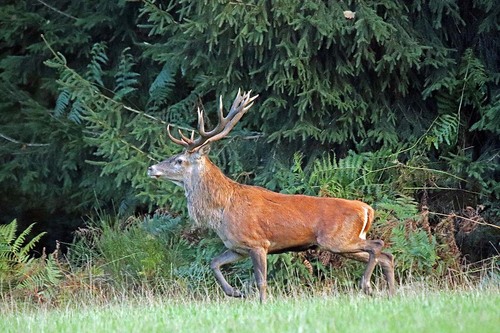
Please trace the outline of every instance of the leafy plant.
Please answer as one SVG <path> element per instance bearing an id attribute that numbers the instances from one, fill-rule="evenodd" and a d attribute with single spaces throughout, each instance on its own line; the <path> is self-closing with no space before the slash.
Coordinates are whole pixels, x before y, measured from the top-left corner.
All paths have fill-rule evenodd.
<path id="1" fill-rule="evenodd" d="M 30 251 L 34 248 L 36 244 L 47 232 L 42 232 L 35 236 L 28 242 L 26 244 L 26 238 L 31 232 L 34 224 L 30 225 L 18 235 L 16 237 L 17 229 L 17 220 L 13 220 L 10 224 L 0 225 L 0 259 L 2 263 L 2 272 L 6 273 L 11 265 L 19 263 L 23 264 L 30 260 Z"/>
<path id="2" fill-rule="evenodd" d="M 62 278 L 63 274 L 61 269 L 53 255 L 46 256 L 45 254 L 39 258 L 33 257 L 30 252 L 46 233 L 45 231 L 34 236 L 27 242 L 27 238 L 31 232 L 34 225 L 33 223 L 25 229 L 18 235 L 16 235 L 18 226 L 15 219 L 11 223 L 4 225 L 0 225 L 0 291 L 10 293 L 22 293 L 28 296 L 41 297 L 45 289 L 56 286 Z"/>

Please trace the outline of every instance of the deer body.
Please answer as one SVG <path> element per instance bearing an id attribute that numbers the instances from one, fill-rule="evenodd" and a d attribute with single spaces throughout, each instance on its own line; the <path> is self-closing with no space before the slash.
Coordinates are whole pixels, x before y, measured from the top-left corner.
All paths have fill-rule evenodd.
<path id="1" fill-rule="evenodd" d="M 252 260 L 261 301 L 266 299 L 266 254 L 290 251 L 300 251 L 316 247 L 368 263 L 361 282 L 363 290 L 367 293 L 371 293 L 370 278 L 376 264 L 380 263 L 389 286 L 389 293 L 394 292 L 394 273 L 392 256 L 381 251 L 384 243 L 380 240 L 366 240 L 366 234 L 373 220 L 374 212 L 370 206 L 360 201 L 299 195 L 289 195 L 273 192 L 260 187 L 240 184 L 228 178 L 208 159 L 208 145 L 202 140 L 196 142 L 193 138 L 189 139 L 180 132 L 181 140 L 173 138 L 170 134 L 172 140 L 187 147 L 186 151 L 149 168 L 148 172 L 151 177 L 168 179 L 183 187 L 187 198 L 189 215 L 198 224 L 212 228 L 222 240 L 227 250 L 212 261 L 211 266 L 217 280 L 228 296 L 242 297 L 241 293 L 228 284 L 219 267 L 249 256 Z M 250 94 L 243 96 L 238 95 L 228 116 L 235 114 L 234 109 L 246 111 L 251 105 Z M 225 126 L 218 129 L 226 134 L 229 130 Z M 208 139 L 218 135 L 213 130 Z M 206 133 L 202 127 L 200 133 Z"/>
<path id="2" fill-rule="evenodd" d="M 254 247 L 261 247 L 268 253 L 283 252 L 288 249 L 299 249 L 317 246 L 332 232 L 340 243 L 357 238 L 364 237 L 373 217 L 373 210 L 363 202 L 333 198 L 326 198 L 298 195 L 289 195 L 273 192 L 260 187 L 240 184 L 229 179 L 204 155 L 203 166 L 190 181 L 183 182 L 188 202 L 188 208 L 190 215 L 197 223 L 206 225 L 215 230 L 228 248 L 237 252 L 245 252 Z"/>

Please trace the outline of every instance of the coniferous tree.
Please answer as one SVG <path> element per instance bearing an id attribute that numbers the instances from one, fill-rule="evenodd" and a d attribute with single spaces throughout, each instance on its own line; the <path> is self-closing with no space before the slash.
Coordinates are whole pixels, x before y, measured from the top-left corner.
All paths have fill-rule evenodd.
<path id="1" fill-rule="evenodd" d="M 2 105 L 0 181 L 3 193 L 0 207 L 11 212 L 6 222 L 30 208 L 84 216 L 95 206 L 133 212 L 141 204 L 169 203 L 175 210 L 183 206 L 180 193 L 171 197 L 172 187 L 151 183 L 143 172 L 149 163 L 171 153 L 174 149 L 165 138 L 164 127 L 168 121 L 189 128 L 195 127 L 196 106 L 214 110 L 221 93 L 227 105 L 239 87 L 260 93 L 257 107 L 243 118 L 231 139 L 218 152 L 219 163 L 236 178 L 283 191 L 302 191 L 317 194 L 319 188 L 352 197 L 363 197 L 375 202 L 399 195 L 418 198 L 422 192 L 458 198 L 458 204 L 442 199 L 444 211 L 482 202 L 499 214 L 499 175 L 498 10 L 493 1 L 402 2 L 380 1 L 259 0 L 251 1 L 171 1 L 113 2 L 60 0 L 51 2 L 10 1 L 0 7 L 0 19 L 3 24 L 0 55 Z M 360 174 L 341 174 L 338 179 L 323 176 L 340 168 L 344 171 L 355 168 Z M 308 188 L 302 180 L 310 176 L 317 181 Z M 355 12 L 354 20 L 344 17 L 346 9 Z M 452 187 L 453 196 L 442 189 Z"/>

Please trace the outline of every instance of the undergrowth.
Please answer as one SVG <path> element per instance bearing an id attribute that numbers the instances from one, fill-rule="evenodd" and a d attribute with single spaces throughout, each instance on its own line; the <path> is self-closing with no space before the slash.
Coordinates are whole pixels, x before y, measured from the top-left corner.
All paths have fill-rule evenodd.
<path id="1" fill-rule="evenodd" d="M 210 268 L 210 260 L 224 251 L 224 245 L 212 231 L 193 227 L 184 215 L 177 215 L 165 210 L 157 210 L 155 214 L 124 217 L 102 213 L 91 218 L 75 232 L 73 241 L 64 255 L 56 248 L 55 252 L 35 258 L 29 252 L 44 234 L 36 235 L 26 242 L 31 226 L 17 235 L 17 221 L 0 227 L 0 277 L 2 297 L 39 303 L 62 304 L 80 295 L 105 301 L 123 293 L 142 291 L 170 296 L 178 294 L 202 298 L 221 293 Z M 373 205 L 377 213 L 369 237 L 384 240 L 386 251 L 395 255 L 395 271 L 398 284 L 403 287 L 418 282 L 450 288 L 488 284 L 500 280 L 500 256 L 496 255 L 472 265 L 458 246 L 457 237 L 473 232 L 479 227 L 488 229 L 492 234 L 498 230 L 498 226 L 488 224 L 481 207 L 442 214 L 430 210 L 428 192 L 424 190 L 418 203 L 407 188 L 410 183 L 424 183 L 429 179 L 435 182 L 446 181 L 449 175 L 440 180 L 440 173 L 418 164 L 418 158 L 401 163 L 386 153 L 350 153 L 341 159 L 326 155 L 308 164 L 304 162 L 301 154 L 295 154 L 291 167 L 275 172 L 274 185 L 257 178 L 266 187 L 278 187 L 282 192 L 361 199 Z M 303 292 L 360 292 L 357 287 L 365 265 L 322 250 L 310 250 L 302 253 L 288 253 L 268 256 L 268 282 L 279 294 L 290 295 Z M 253 271 L 250 259 L 223 268 L 229 282 L 249 296 L 255 294 Z M 386 287 L 380 271 L 376 270 L 372 281 L 376 289 L 383 291 Z"/>
<path id="2" fill-rule="evenodd" d="M 20 301 L 38 304 L 63 305 L 76 298 L 104 304 L 128 294 L 157 295 L 174 299 L 179 298 L 208 299 L 225 297 L 215 281 L 209 266 L 210 259 L 222 252 L 225 248 L 215 235 L 206 230 L 194 229 L 182 217 L 159 211 L 155 216 L 131 217 L 127 219 L 105 216 L 88 221 L 86 227 L 79 229 L 68 253 L 63 256 L 58 251 L 35 258 L 22 251 L 33 246 L 38 237 L 24 245 L 24 238 L 29 228 L 15 238 L 15 222 L 2 229 L 2 253 L 0 257 L 3 301 Z M 442 226 L 451 223 L 451 218 L 445 219 L 431 232 L 425 212 L 417 215 L 418 219 L 400 221 L 395 219 L 385 223 L 378 221 L 374 228 L 373 233 L 388 241 L 388 250 L 396 256 L 396 275 L 399 290 L 420 286 L 445 289 L 482 288 L 498 285 L 500 281 L 500 256 L 493 257 L 478 264 L 465 264 L 451 241 L 450 235 L 446 238 L 443 230 L 452 231 Z M 270 293 L 279 297 L 306 294 L 333 294 L 360 293 L 357 286 L 364 269 L 364 265 L 327 252 L 313 250 L 301 253 L 289 253 L 268 256 Z M 224 273 L 230 282 L 253 299 L 256 294 L 250 259 L 225 268 Z M 384 294 L 385 282 L 380 271 L 376 270 L 372 281 L 378 293 Z"/>

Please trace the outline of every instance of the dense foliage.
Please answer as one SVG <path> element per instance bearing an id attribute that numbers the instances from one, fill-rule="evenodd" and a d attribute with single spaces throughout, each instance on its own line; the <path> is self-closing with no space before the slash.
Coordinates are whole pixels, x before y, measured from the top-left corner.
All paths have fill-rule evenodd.
<path id="1" fill-rule="evenodd" d="M 400 272 L 425 274 L 441 265 L 440 274 L 459 261 L 457 249 L 450 251 L 465 219 L 443 221 L 431 213 L 461 213 L 467 206 L 478 214 L 464 215 L 468 220 L 500 225 L 500 175 L 499 8 L 492 0 L 432 2 L 281 0 L 230 1 L 50 1 L 6 1 L 0 7 L 0 114 L 0 220 L 7 224 L 15 218 L 26 226 L 38 220 L 37 228 L 48 230 L 47 246 L 54 246 L 54 239 L 71 240 L 70 232 L 83 223 L 81 218 L 104 212 L 126 216 L 152 212 L 165 205 L 174 214 L 185 214 L 183 193 L 172 184 L 153 182 L 146 175 L 147 166 L 178 150 L 165 136 L 165 124 L 172 122 L 186 129 L 195 127 L 196 107 L 204 107 L 211 117 L 221 94 L 227 106 L 239 88 L 251 89 L 260 95 L 257 103 L 228 138 L 217 146 L 213 157 L 232 179 L 288 193 L 300 193 L 362 199 L 378 209 L 380 220 L 374 229 L 399 257 Z M 141 248 L 141 253 L 149 253 L 142 268 L 132 265 L 136 274 L 152 275 L 151 267 L 170 275 L 169 265 L 160 268 L 150 263 L 160 247 Z M 498 228 L 474 224 L 486 238 L 470 244 L 475 247 L 498 243 Z M 103 242 L 98 253 L 112 262 L 128 253 L 108 252 Z M 355 11 L 355 18 L 349 21 L 342 13 L 347 9 Z M 475 261 L 495 253 L 490 245 Z M 113 229 L 105 229 L 108 242 L 113 242 Z M 142 229 L 132 236 L 139 241 L 145 237 Z M 280 260 L 291 260 L 292 256 L 282 256 Z M 164 253 L 161 261 L 171 262 Z"/>

